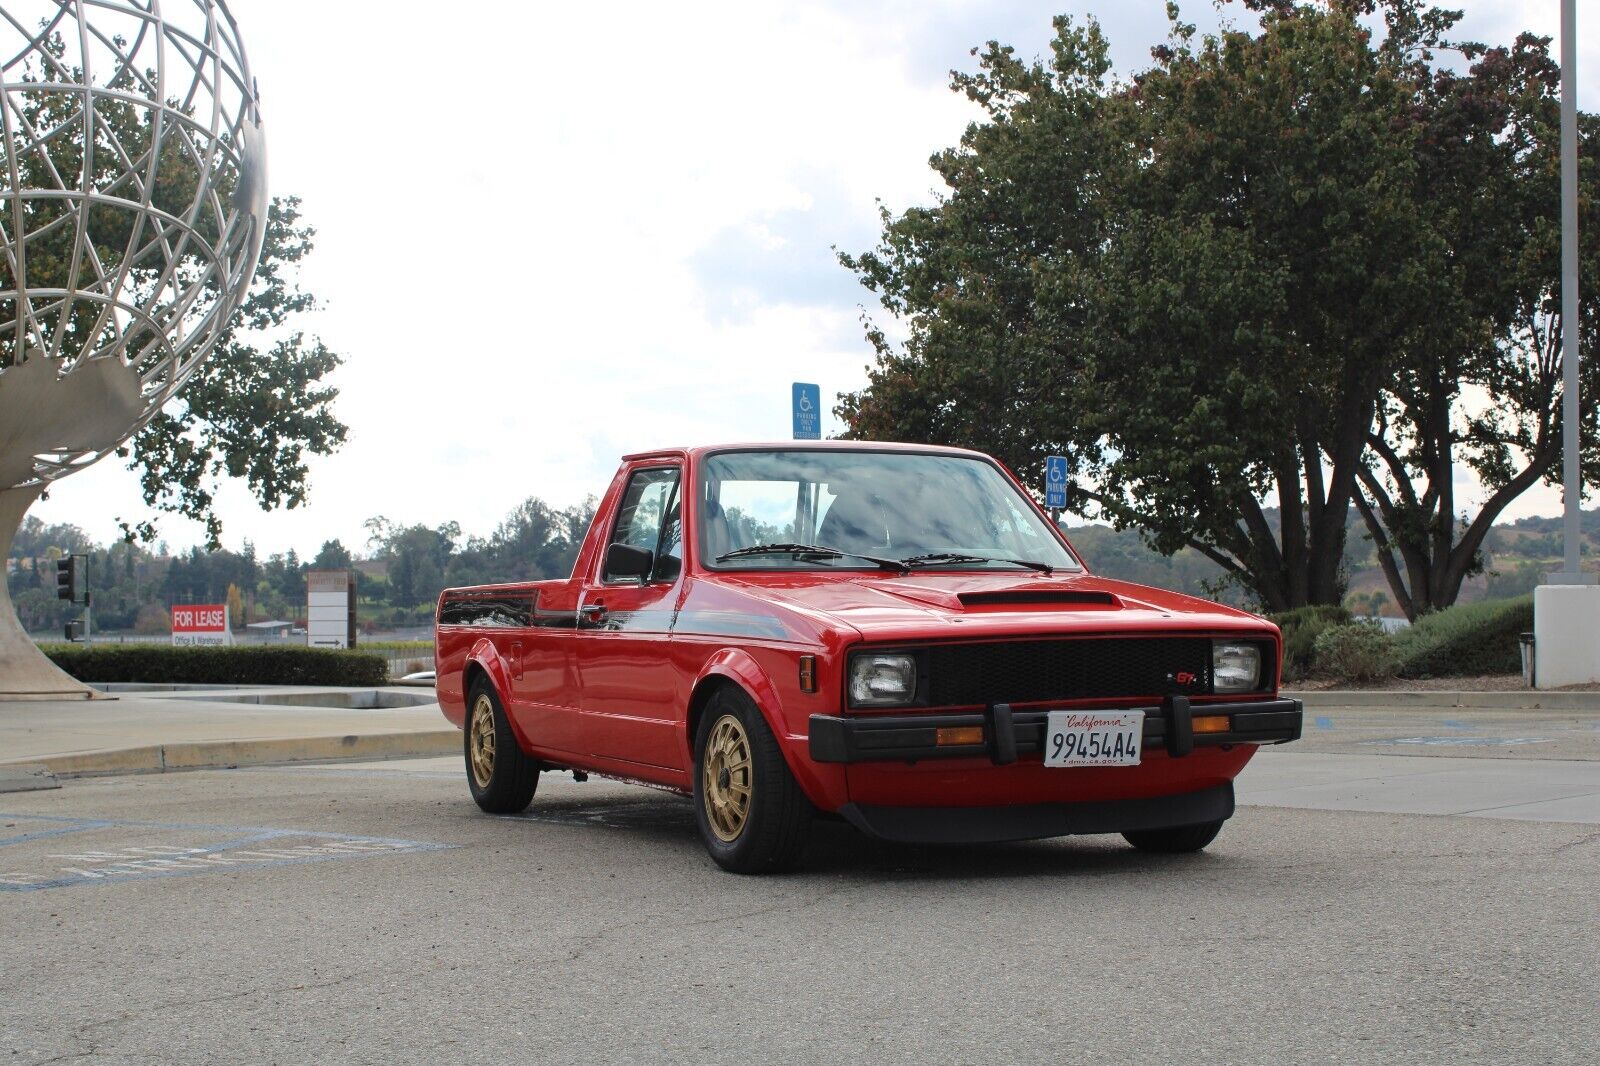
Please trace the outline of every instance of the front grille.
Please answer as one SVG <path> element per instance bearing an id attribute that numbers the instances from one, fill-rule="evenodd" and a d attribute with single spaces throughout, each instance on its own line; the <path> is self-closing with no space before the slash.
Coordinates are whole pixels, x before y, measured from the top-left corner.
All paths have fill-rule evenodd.
<path id="1" fill-rule="evenodd" d="M 1170 694 L 1202 694 L 1210 692 L 1211 642 L 1209 638 L 1110 638 L 975 644 L 936 645 L 927 649 L 928 705 L 947 706 L 1126 697 L 1160 697 Z M 1189 684 L 1180 683 L 1179 674 L 1193 675 Z"/>

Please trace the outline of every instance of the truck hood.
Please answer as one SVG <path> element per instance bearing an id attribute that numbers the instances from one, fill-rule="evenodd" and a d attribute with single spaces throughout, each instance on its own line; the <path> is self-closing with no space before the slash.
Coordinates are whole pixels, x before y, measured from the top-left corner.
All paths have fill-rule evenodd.
<path id="1" fill-rule="evenodd" d="M 717 576 L 718 582 L 770 603 L 786 606 L 822 622 L 822 616 L 853 628 L 868 640 L 987 637 L 1042 632 L 1222 631 L 1276 633 L 1272 624 L 1251 614 L 1204 599 L 1086 574 L 1028 575 L 984 573 L 916 572 L 903 576 L 869 574 L 747 573 Z"/>

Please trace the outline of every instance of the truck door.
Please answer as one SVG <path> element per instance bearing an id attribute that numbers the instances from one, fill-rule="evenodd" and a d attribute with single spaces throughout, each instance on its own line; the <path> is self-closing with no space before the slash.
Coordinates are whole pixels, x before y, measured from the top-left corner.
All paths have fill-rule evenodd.
<path id="1" fill-rule="evenodd" d="M 682 584 L 681 467 L 657 462 L 631 469 L 610 530 L 588 576 L 578 611 L 574 648 L 580 685 L 583 738 L 590 753 L 656 766 L 680 768 L 676 736 L 683 695 L 671 660 L 669 638 Z M 636 562 L 651 553 L 646 574 L 636 574 L 617 568 L 612 545 L 630 545 Z"/>
<path id="2" fill-rule="evenodd" d="M 519 635 L 508 659 L 513 674 L 510 712 L 534 749 L 583 754 L 578 697 L 578 685 L 573 648 L 576 638 L 576 611 L 582 590 L 581 581 L 542 582 L 532 607 L 528 628 Z"/>

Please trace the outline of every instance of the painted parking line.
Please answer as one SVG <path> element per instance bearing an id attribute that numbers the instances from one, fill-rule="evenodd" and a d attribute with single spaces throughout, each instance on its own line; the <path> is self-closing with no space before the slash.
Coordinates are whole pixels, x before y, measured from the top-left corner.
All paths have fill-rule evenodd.
<path id="1" fill-rule="evenodd" d="M 246 870 L 354 859 L 386 854 L 411 854 L 448 849 L 457 845 L 289 828 L 74 818 L 0 813 L 0 870 L 0 892 L 23 892 L 185 876 L 228 870 Z"/>
<path id="2" fill-rule="evenodd" d="M 0 847 L 24 843 L 29 841 L 78 833 L 115 824 L 110 822 L 86 820 L 81 824 L 41 829 L 12 836 L 0 837 Z"/>

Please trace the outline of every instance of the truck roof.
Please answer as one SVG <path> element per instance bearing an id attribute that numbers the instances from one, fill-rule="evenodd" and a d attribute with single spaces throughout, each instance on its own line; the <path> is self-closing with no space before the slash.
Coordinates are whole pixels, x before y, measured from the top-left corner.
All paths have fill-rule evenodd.
<path id="1" fill-rule="evenodd" d="M 674 457 L 678 458 L 699 457 L 716 452 L 781 450 L 786 451 L 875 451 L 944 454 L 988 458 L 984 453 L 969 449 L 927 444 L 869 441 L 839 440 L 785 440 L 762 442 L 740 442 L 654 449 L 623 455 L 622 461 L 629 462 L 646 459 Z"/>

